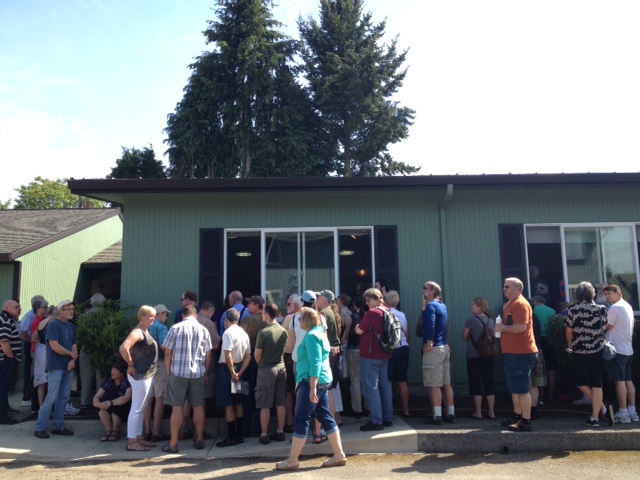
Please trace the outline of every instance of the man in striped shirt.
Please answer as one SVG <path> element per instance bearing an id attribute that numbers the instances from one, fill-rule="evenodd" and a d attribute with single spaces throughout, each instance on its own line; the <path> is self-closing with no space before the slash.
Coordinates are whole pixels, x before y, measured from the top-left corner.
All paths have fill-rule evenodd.
<path id="1" fill-rule="evenodd" d="M 165 396 L 165 403 L 172 406 L 171 425 L 171 441 L 161 448 L 166 453 L 178 453 L 177 445 L 183 420 L 182 407 L 186 399 L 193 408 L 193 421 L 196 432 L 194 439 L 194 447 L 199 450 L 204 448 L 203 434 L 205 419 L 204 398 L 206 375 L 211 363 L 211 339 L 208 331 L 196 320 L 197 312 L 193 305 L 188 305 L 183 308 L 183 320 L 171 327 L 164 342 L 165 352 L 165 363 L 168 376 L 167 390 Z"/>
<path id="2" fill-rule="evenodd" d="M 16 419 L 11 415 L 10 411 L 8 398 L 12 385 L 14 376 L 21 358 L 21 347 L 20 336 L 17 327 L 17 319 L 20 313 L 21 308 L 18 302 L 14 300 L 8 300 L 4 303 L 0 318 L 0 424 L 12 424 L 16 423 Z"/>

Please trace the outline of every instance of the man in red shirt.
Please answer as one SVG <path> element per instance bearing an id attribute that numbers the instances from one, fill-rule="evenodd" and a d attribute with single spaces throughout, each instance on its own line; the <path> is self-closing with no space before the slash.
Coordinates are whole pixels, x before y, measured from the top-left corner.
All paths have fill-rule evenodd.
<path id="1" fill-rule="evenodd" d="M 392 427 L 393 410 L 391 386 L 388 380 L 388 364 L 391 354 L 383 351 L 378 336 L 384 330 L 384 318 L 383 309 L 388 308 L 384 305 L 382 293 L 378 289 L 372 288 L 364 292 L 364 299 L 369 309 L 360 323 L 355 327 L 355 332 L 361 336 L 360 343 L 360 360 L 362 388 L 362 393 L 369 403 L 370 407 L 369 421 L 360 427 L 361 431 L 372 431 L 383 430 L 385 426 Z"/>

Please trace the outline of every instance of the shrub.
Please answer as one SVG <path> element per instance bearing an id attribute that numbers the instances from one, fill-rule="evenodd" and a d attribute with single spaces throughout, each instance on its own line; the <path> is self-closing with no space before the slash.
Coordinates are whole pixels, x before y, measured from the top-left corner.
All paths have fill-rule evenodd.
<path id="1" fill-rule="evenodd" d="M 78 350 L 84 347 L 86 353 L 89 357 L 92 368 L 101 374 L 103 378 L 108 378 L 115 358 L 119 355 L 118 351 L 121 344 L 138 322 L 137 315 L 138 307 L 134 306 L 122 307 L 119 300 L 108 300 L 97 310 L 84 313 L 78 319 L 77 335 L 78 339 Z"/>

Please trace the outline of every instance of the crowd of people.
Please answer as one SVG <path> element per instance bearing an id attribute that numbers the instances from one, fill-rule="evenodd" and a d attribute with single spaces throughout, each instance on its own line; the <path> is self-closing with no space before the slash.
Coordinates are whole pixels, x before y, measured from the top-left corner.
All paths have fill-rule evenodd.
<path id="1" fill-rule="evenodd" d="M 350 411 L 355 418 L 368 417 L 359 430 L 380 431 L 393 425 L 393 388 L 397 389 L 403 417 L 410 417 L 408 380 L 410 331 L 406 316 L 397 309 L 401 296 L 380 280 L 360 297 L 336 296 L 330 289 L 290 295 L 285 314 L 258 294 L 245 299 L 239 290 L 228 294 L 228 309 L 214 322 L 215 307 L 210 301 L 198 305 L 196 292 L 186 291 L 170 326 L 171 312 L 163 305 L 139 307 L 138 323 L 123 341 L 107 380 L 94 371 L 83 348 L 79 353 L 75 324 L 76 303 L 68 299 L 51 307 L 42 296 L 32 298 L 32 310 L 18 323 L 21 307 L 16 300 L 5 301 L 0 319 L 0 424 L 14 423 L 7 397 L 21 357 L 25 368 L 25 384 L 33 389 L 33 406 L 38 415 L 34 436 L 49 439 L 49 422 L 52 415 L 51 435 L 73 435 L 65 424 L 74 373 L 79 369 L 81 405 L 94 407 L 104 428 L 100 442 L 119 441 L 121 423 L 127 422 L 128 451 L 149 451 L 159 442 L 167 442 L 160 448 L 167 453 L 178 453 L 180 440 L 190 438 L 195 449 L 203 449 L 208 435 L 204 429 L 207 404 L 223 408 L 228 434 L 216 447 L 234 447 L 254 435 L 261 444 L 284 441 L 288 432 L 292 437 L 290 456 L 276 465 L 278 470 L 297 470 L 298 458 L 310 432 L 314 445 L 329 441 L 334 456 L 321 465 L 328 468 L 347 464 L 340 437 L 343 407 L 339 378 L 349 378 Z M 500 423 L 507 429 L 520 432 L 531 431 L 543 387 L 553 393 L 557 360 L 548 335 L 548 318 L 556 314 L 539 294 L 529 302 L 523 295 L 524 284 L 517 278 L 507 278 L 502 285 L 506 301 L 500 316 L 495 318 L 485 298 L 474 298 L 461 335 L 466 347 L 469 394 L 473 399 L 472 419 L 485 419 L 482 402 L 486 399 L 486 418 L 495 419 L 495 350 L 486 345 L 499 336 L 507 390 L 511 395 L 513 414 Z M 575 288 L 576 303 L 564 311 L 567 349 L 570 353 L 576 385 L 593 406 L 585 425 L 596 428 L 603 417 L 611 424 L 639 421 L 631 372 L 634 315 L 619 286 L 607 283 L 602 290 L 610 306 L 597 305 L 595 288 L 584 281 Z M 435 425 L 457 422 L 452 379 L 448 313 L 441 286 L 431 280 L 424 285 L 422 312 L 415 330 L 422 343 L 422 375 L 433 409 L 426 422 Z M 386 310 L 391 311 L 401 324 L 401 340 L 392 352 L 382 346 Z M 615 383 L 618 411 L 603 401 L 604 378 Z M 170 434 L 161 432 L 164 405 L 171 407 Z M 618 354 L 607 361 L 603 356 L 606 339 L 614 345 Z M 99 293 L 90 299 L 90 309 L 95 312 L 106 301 Z M 272 409 L 276 415 L 275 429 L 270 431 Z M 97 391 L 94 396 L 90 386 L 95 377 Z M 24 402 L 31 403 L 25 390 Z"/>

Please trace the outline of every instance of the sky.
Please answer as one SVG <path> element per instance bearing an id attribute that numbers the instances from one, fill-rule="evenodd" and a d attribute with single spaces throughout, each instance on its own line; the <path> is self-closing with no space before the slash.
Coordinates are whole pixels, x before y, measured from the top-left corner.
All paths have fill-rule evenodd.
<path id="1" fill-rule="evenodd" d="M 375 23 L 386 20 L 386 43 L 397 35 L 400 49 L 407 49 L 407 78 L 394 100 L 417 111 L 408 139 L 388 147 L 394 159 L 420 167 L 423 175 L 520 173 L 639 172 L 640 153 L 640 3 L 636 0 L 582 1 L 563 0 L 364 0 L 364 10 L 371 13 Z M 188 67 L 207 47 L 202 32 L 214 17 L 214 0 L 0 0 L 0 201 L 18 197 L 15 189 L 36 178 L 106 178 L 122 153 L 122 148 L 153 146 L 158 158 L 164 159 L 166 119 L 181 99 L 191 71 Z M 287 34 L 297 38 L 296 18 L 300 15 L 318 17 L 319 0 L 280 0 L 272 12 Z"/>

